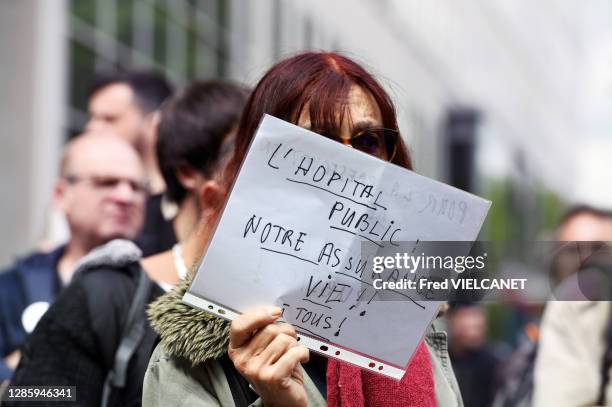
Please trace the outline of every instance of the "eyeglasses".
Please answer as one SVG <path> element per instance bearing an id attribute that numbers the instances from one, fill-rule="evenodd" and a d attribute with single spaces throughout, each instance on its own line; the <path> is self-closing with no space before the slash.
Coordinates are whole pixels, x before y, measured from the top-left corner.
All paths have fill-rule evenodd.
<path id="1" fill-rule="evenodd" d="M 73 184 L 81 182 L 88 183 L 95 189 L 106 192 L 114 189 L 123 182 L 129 185 L 133 192 L 140 194 L 146 194 L 149 190 L 147 182 L 139 181 L 127 178 L 111 176 L 106 176 L 96 175 L 86 176 L 68 175 L 63 177 L 68 183 Z"/>
<path id="2" fill-rule="evenodd" d="M 399 137 L 399 132 L 396 130 L 385 128 L 369 128 L 359 132 L 348 139 L 332 138 L 335 140 L 368 154 L 390 162 L 394 159 L 397 149 Z"/>

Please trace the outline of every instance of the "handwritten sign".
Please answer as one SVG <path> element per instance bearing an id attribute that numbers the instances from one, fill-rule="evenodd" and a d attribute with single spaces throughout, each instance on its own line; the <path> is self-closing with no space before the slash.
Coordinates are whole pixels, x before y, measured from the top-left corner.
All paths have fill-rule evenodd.
<path id="1" fill-rule="evenodd" d="M 231 320 L 236 314 L 260 305 L 277 305 L 283 309 L 283 319 L 293 325 L 300 334 L 300 342 L 313 350 L 395 378 L 401 378 L 412 354 L 438 310 L 440 302 L 399 299 L 395 301 L 376 301 L 377 290 L 364 283 L 364 275 L 373 271 L 363 253 L 362 244 L 374 248 L 399 245 L 399 241 L 436 240 L 471 241 L 476 238 L 490 205 L 488 201 L 383 161 L 271 116 L 264 116 L 196 276 L 183 300 L 187 303 Z"/>

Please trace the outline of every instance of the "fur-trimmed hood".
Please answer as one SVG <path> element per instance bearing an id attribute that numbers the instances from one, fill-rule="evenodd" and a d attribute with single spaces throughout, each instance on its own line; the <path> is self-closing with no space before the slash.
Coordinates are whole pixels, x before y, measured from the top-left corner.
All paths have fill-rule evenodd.
<path id="1" fill-rule="evenodd" d="M 199 309 L 193 307 L 182 302 L 182 298 L 191 283 L 190 279 L 185 279 L 174 289 L 160 297 L 149 306 L 148 315 L 153 329 L 160 335 L 161 343 L 168 355 L 188 360 L 194 365 L 202 363 L 209 359 L 218 359 L 226 353 L 229 340 L 229 322 Z"/>

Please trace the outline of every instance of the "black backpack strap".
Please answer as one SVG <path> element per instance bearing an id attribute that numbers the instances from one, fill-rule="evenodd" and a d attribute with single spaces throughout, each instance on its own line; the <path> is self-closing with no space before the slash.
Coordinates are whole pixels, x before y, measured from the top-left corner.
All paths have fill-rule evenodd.
<path id="1" fill-rule="evenodd" d="M 610 302 L 610 316 L 608 317 L 608 321 L 607 330 L 605 334 L 605 344 L 606 344 L 604 353 L 603 358 L 601 370 L 601 378 L 602 378 L 599 390 L 599 395 L 597 405 L 605 405 L 605 401 L 606 393 L 605 395 L 606 388 L 610 380 L 610 376 L 609 372 L 612 367 L 612 302 Z"/>
<path id="2" fill-rule="evenodd" d="M 113 367 L 106 378 L 102 395 L 101 407 L 107 407 L 109 404 L 111 393 L 114 388 L 122 388 L 126 385 L 128 364 L 145 334 L 146 322 L 146 318 L 143 318 L 153 285 L 153 282 L 148 277 L 145 271 L 139 267 L 139 279 L 129 311 L 120 342 L 115 355 Z"/>
<path id="3" fill-rule="evenodd" d="M 228 355 L 226 354 L 219 359 L 219 362 L 223 369 L 231 391 L 233 400 L 236 407 L 248 407 L 260 397 L 254 392 L 245 378 L 238 373 Z"/>

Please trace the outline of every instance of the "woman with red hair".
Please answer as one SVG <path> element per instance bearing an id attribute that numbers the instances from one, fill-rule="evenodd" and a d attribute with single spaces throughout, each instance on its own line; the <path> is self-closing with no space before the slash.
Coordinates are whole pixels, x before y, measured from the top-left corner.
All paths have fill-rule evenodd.
<path id="1" fill-rule="evenodd" d="M 190 281 L 189 277 L 178 289 L 161 298 L 152 305 L 149 313 L 153 327 L 160 334 L 160 343 L 151 357 L 144 385 L 143 405 L 151 406 L 188 405 L 201 406 L 245 406 L 249 405 L 282 406 L 437 406 L 461 406 L 462 402 L 446 351 L 446 335 L 440 332 L 429 332 L 417 349 L 402 380 L 398 382 L 313 353 L 297 342 L 295 330 L 288 324 L 274 324 L 282 311 L 276 307 L 263 307 L 241 315 L 231 323 L 183 304 L 181 299 Z M 203 251 L 241 165 L 263 115 L 268 114 L 295 124 L 408 169 L 412 169 L 411 158 L 399 132 L 394 106 L 386 92 L 366 70 L 350 59 L 335 53 L 307 52 L 285 59 L 270 69 L 259 82 L 246 105 L 237 132 L 234 153 L 217 185 L 211 184 L 203 195 L 205 221 L 184 248 L 186 260 L 195 263 Z"/>

